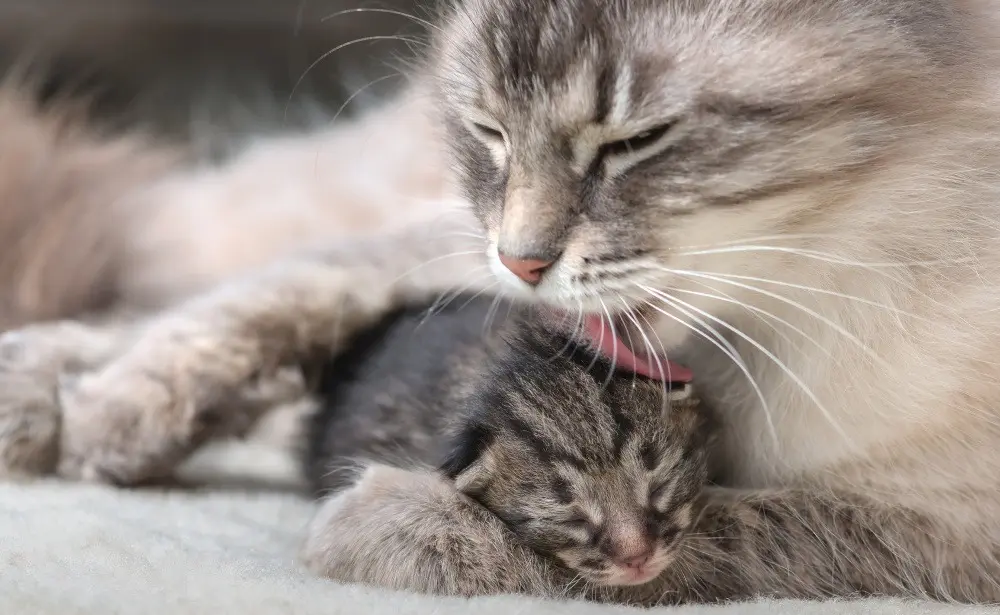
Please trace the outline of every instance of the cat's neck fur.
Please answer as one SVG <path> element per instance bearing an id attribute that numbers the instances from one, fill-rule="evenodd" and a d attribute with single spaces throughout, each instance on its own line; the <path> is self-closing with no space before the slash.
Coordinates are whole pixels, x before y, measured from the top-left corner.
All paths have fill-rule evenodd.
<path id="1" fill-rule="evenodd" d="M 902 157 L 846 195 L 830 195 L 838 202 L 796 232 L 828 236 L 824 239 L 748 241 L 746 245 L 770 247 L 776 251 L 747 250 L 741 257 L 770 260 L 777 284 L 736 279 L 789 300 L 755 294 L 753 305 L 799 327 L 809 339 L 758 313 L 723 306 L 729 323 L 763 345 L 803 381 L 799 387 L 784 369 L 745 339 L 719 326 L 741 353 L 769 403 L 770 422 L 747 378 L 713 347 L 700 344 L 686 353 L 708 396 L 727 409 L 729 420 L 723 447 L 731 463 L 722 468 L 736 483 L 759 487 L 822 474 L 825 480 L 856 480 L 873 475 L 870 463 L 889 473 L 886 481 L 915 480 L 906 474 L 920 457 L 919 472 L 925 487 L 938 482 L 926 472 L 936 467 L 942 485 L 974 484 L 1000 462 L 1000 455 L 978 455 L 984 465 L 966 477 L 944 462 L 958 449 L 969 450 L 1000 436 L 994 424 L 1000 403 L 993 349 L 1000 335 L 1000 244 L 995 223 L 1000 187 L 996 174 L 998 148 L 994 136 L 1000 105 L 985 92 L 979 108 L 970 108 L 965 116 L 929 128 L 924 141 L 908 144 Z M 808 249 L 814 256 L 792 253 Z M 940 454 L 942 463 L 927 463 Z"/>

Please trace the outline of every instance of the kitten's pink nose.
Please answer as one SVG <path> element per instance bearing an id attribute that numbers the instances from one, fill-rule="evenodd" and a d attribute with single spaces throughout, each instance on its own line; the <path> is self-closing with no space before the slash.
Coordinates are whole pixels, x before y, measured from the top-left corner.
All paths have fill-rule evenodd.
<path id="1" fill-rule="evenodd" d="M 501 263 L 521 280 L 533 286 L 539 284 L 544 273 L 555 261 L 549 261 L 529 258 L 525 259 L 515 258 L 499 252 L 498 256 Z"/>
<path id="2" fill-rule="evenodd" d="M 616 563 L 622 567 L 634 569 L 641 569 L 649 562 L 653 555 L 653 551 L 651 548 L 647 548 L 640 553 L 616 559 Z"/>

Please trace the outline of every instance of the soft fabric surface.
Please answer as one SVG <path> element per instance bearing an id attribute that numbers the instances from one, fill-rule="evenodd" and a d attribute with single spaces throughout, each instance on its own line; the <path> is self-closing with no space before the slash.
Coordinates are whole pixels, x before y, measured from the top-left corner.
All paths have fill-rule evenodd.
<path id="1" fill-rule="evenodd" d="M 0 484 L 0 615 L 109 615 L 284 614 L 307 615 L 408 614 L 543 615 L 596 615 L 624 613 L 743 613 L 752 615 L 875 614 L 960 614 L 997 613 L 997 609 L 886 601 L 826 603 L 771 602 L 649 611 L 579 603 L 552 603 L 517 596 L 470 600 L 433 598 L 337 584 L 312 576 L 297 565 L 295 552 L 315 505 L 289 489 L 290 461 L 269 450 L 232 446 L 208 453 L 188 468 L 187 476 L 219 486 L 194 490 L 126 490 L 46 481 L 28 484 Z M 259 481 L 257 487 L 239 482 L 249 478 Z"/>

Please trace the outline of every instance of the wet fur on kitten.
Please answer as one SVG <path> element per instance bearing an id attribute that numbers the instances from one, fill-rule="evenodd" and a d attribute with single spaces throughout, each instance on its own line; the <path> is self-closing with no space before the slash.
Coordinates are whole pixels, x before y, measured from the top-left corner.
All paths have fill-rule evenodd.
<path id="1" fill-rule="evenodd" d="M 436 144 L 449 143 L 486 236 L 487 260 L 509 293 L 574 308 L 639 308 L 674 359 L 690 365 L 720 422 L 720 441 L 709 462 L 720 485 L 702 492 L 693 529 L 703 539 L 683 551 L 658 582 L 611 598 L 636 602 L 713 601 L 768 596 L 807 598 L 875 594 L 981 602 L 1000 602 L 1000 488 L 1000 376 L 994 356 L 1000 337 L 1000 242 L 996 226 L 1000 190 L 998 18 L 994 0 L 805 0 L 605 3 L 505 1 L 468 3 L 447 22 L 433 57 L 438 73 L 429 97 L 423 81 L 401 104 L 358 125 L 375 133 L 391 120 L 420 132 L 423 171 L 444 171 Z M 328 251 L 223 288 L 162 316 L 131 349 L 88 378 L 80 394 L 61 400 L 60 474 L 129 483 L 170 467 L 202 441 L 204 410 L 272 366 L 302 357 L 315 343 L 334 346 L 338 321 L 352 331 L 406 298 L 427 297 L 473 278 L 483 258 L 446 257 L 455 245 L 420 243 L 431 231 L 425 225 L 391 241 Z M 330 577 L 408 589 L 467 594 L 514 590 L 564 596 L 543 561 L 506 538 L 500 520 L 467 506 L 453 486 L 436 474 L 374 466 L 318 514 L 305 551 L 311 566 Z M 498 248 L 514 256 L 560 257 L 534 288 L 512 277 L 497 261 Z M 639 85 L 661 84 L 644 98 L 615 87 L 627 72 L 616 60 L 630 60 Z M 212 176 L 232 191 L 267 154 Z M 637 153 L 620 144 L 667 123 L 672 127 Z M 408 125 L 420 107 L 452 136 L 444 141 L 426 124 Z M 311 167 L 288 181 L 331 183 Z M 345 148 L 343 174 L 358 142 L 330 139 Z M 593 123 L 603 98 L 614 122 Z M 298 142 L 298 152 L 315 152 L 316 139 Z M 198 194 L 194 178 L 174 194 Z M 434 257 L 441 266 L 408 270 Z M 347 200 L 364 213 L 358 191 Z"/>
<path id="2" fill-rule="evenodd" d="M 535 324 L 517 307 L 510 316 L 489 319 L 490 312 L 511 312 L 491 299 L 458 297 L 448 307 L 428 317 L 425 305 L 392 312 L 376 326 L 360 332 L 332 362 L 323 363 L 318 392 L 321 407 L 309 427 L 311 444 L 306 459 L 307 473 L 318 492 L 338 491 L 351 484 L 350 463 L 359 461 L 438 466 L 459 491 L 499 517 L 519 541 L 538 552 L 554 557 L 589 582 L 599 585 L 633 585 L 652 580 L 669 565 L 694 518 L 693 503 L 705 481 L 708 423 L 684 387 L 669 391 L 664 384 L 626 373 L 613 373 L 608 358 L 598 358 L 584 345 L 571 342 L 554 327 Z"/>

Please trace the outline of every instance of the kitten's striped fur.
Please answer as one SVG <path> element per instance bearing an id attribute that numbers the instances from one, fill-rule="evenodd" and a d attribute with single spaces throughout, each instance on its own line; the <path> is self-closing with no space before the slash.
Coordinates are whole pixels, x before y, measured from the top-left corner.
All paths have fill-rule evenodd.
<path id="1" fill-rule="evenodd" d="M 483 328 L 494 299 L 459 297 L 431 317 L 418 306 L 393 312 L 377 325 L 360 333 L 331 361 L 323 361 L 318 391 L 320 407 L 310 425 L 306 469 L 315 490 L 328 494 L 350 485 L 352 463 L 376 462 L 439 467 L 463 494 L 499 517 L 518 541 L 556 560 L 597 586 L 646 583 L 669 565 L 693 519 L 693 503 L 705 482 L 708 423 L 684 386 L 676 390 L 633 374 L 611 372 L 610 358 L 597 358 L 584 344 L 571 342 L 555 323 L 545 327 L 531 322 L 521 308 L 492 321 L 489 331 Z M 501 315 L 511 306 L 500 305 Z"/>

